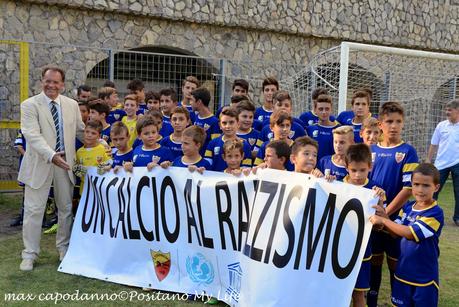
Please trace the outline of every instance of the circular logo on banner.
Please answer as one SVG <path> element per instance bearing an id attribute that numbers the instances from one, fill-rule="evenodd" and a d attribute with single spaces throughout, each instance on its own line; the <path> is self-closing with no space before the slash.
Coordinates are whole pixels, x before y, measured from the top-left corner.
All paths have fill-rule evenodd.
<path id="1" fill-rule="evenodd" d="M 186 260 L 186 266 L 187 272 L 191 280 L 196 283 L 201 284 L 209 284 L 213 282 L 214 278 L 214 270 L 211 262 L 204 257 L 200 252 L 192 256 L 188 256 Z"/>

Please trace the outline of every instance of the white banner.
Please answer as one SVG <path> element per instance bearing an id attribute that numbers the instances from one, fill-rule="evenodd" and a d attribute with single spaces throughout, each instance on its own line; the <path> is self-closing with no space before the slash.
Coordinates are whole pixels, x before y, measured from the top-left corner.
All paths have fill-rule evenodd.
<path id="1" fill-rule="evenodd" d="M 213 296 L 231 305 L 256 306 L 348 306 L 371 230 L 371 224 L 367 218 L 375 211 L 370 207 L 377 203 L 371 190 L 339 182 L 331 183 L 299 173 L 264 170 L 248 177 L 237 177 L 217 172 L 191 173 L 182 168 L 156 169 L 149 172 L 144 168 L 136 168 L 133 174 L 106 174 L 100 177 L 94 169 L 89 170 L 72 233 L 69 249 L 58 271 L 128 285 L 177 292 Z"/>

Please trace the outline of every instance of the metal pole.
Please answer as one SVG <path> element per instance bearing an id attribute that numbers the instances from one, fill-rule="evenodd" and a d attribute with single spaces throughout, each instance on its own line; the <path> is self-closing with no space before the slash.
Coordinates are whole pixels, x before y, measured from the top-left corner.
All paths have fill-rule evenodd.
<path id="1" fill-rule="evenodd" d="M 338 114 L 346 110 L 347 94 L 348 78 L 349 56 L 349 47 L 348 43 L 345 42 L 341 43 L 340 68 L 339 92 Z"/>
<path id="2" fill-rule="evenodd" d="M 109 49 L 108 54 L 109 52 L 109 60 L 108 75 L 108 79 L 113 82 L 114 82 L 114 72 L 115 68 L 114 53 L 113 49 Z"/>
<path id="3" fill-rule="evenodd" d="M 226 69 L 226 60 L 224 59 L 220 59 L 220 76 L 221 78 L 219 88 L 220 86 L 219 93 L 219 107 L 221 107 L 225 105 L 225 97 L 226 77 L 225 73 Z"/>

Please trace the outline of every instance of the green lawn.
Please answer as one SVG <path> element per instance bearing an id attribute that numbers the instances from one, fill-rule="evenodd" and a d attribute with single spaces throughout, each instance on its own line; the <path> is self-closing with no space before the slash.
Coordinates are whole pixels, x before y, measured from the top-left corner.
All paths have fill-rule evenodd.
<path id="1" fill-rule="evenodd" d="M 58 256 L 55 248 L 54 235 L 43 235 L 42 240 L 42 251 L 36 264 L 36 268 L 31 272 L 23 272 L 19 271 L 20 256 L 22 245 L 21 233 L 7 235 L 0 233 L 0 253 L 1 257 L 0 268 L 0 305 L 29 306 L 47 306 L 55 304 L 49 301 L 43 303 L 36 300 L 32 302 L 25 302 L 5 303 L 4 298 L 6 293 L 65 293 L 74 294 L 77 288 L 80 294 L 85 293 L 115 293 L 136 291 L 141 295 L 147 294 L 151 296 L 152 292 L 144 292 L 139 289 L 82 277 L 65 274 L 57 272 Z M 459 227 L 455 227 L 451 219 L 453 206 L 452 184 L 447 184 L 440 197 L 439 203 L 443 206 L 445 217 L 445 224 L 441 237 L 440 247 L 441 251 L 440 262 L 440 299 L 439 306 L 459 306 L 459 272 L 457 268 L 457 259 L 459 259 Z M 18 211 L 21 198 L 0 194 L 0 216 Z M 387 269 L 384 274 L 379 306 L 390 306 L 390 294 Z M 68 306 L 94 305 L 101 306 L 126 305 L 125 301 L 107 301 L 65 302 Z M 158 306 L 187 306 L 201 304 L 189 301 L 149 301 L 147 305 Z M 133 300 L 130 304 L 144 306 L 145 302 Z"/>

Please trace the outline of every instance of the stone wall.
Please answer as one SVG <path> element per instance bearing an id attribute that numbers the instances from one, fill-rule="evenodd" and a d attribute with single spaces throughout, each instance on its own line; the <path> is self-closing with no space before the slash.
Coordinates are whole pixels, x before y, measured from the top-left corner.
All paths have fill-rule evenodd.
<path id="1" fill-rule="evenodd" d="M 146 16 L 170 20 L 237 28 L 243 28 L 258 31 L 268 31 L 340 40 L 348 40 L 376 44 L 393 45 L 414 48 L 456 52 L 459 44 L 459 1 L 451 0 L 420 0 L 416 1 L 408 0 L 369 1 L 347 0 L 300 1 L 292 0 L 196 0 L 135 0 L 69 0 L 64 2 L 57 0 L 25 0 L 25 2 L 53 4 L 68 7 L 126 14 L 133 16 Z"/>

